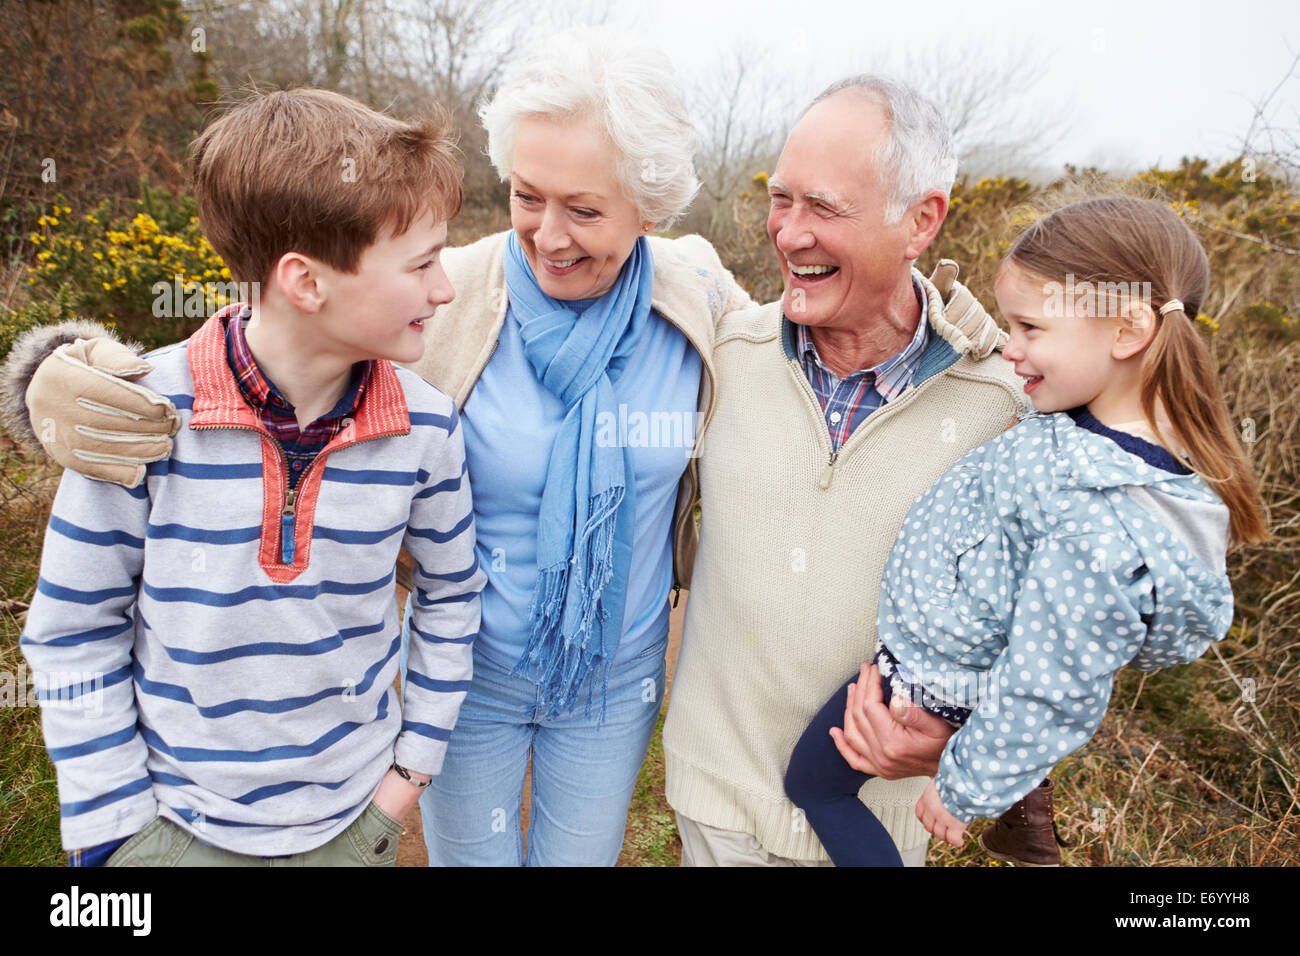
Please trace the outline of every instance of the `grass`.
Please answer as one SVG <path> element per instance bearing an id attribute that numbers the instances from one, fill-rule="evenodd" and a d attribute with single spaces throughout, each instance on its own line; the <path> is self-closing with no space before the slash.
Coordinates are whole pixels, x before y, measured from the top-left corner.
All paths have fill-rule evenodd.
<path id="1" fill-rule="evenodd" d="M 1058 828 L 1070 846 L 1061 850 L 1064 866 L 1300 866 L 1300 807 L 1286 803 L 1280 776 L 1250 779 L 1255 755 L 1242 731 L 1219 723 L 1221 702 L 1214 692 L 1219 663 L 1211 656 L 1187 666 L 1147 676 L 1131 671 L 1121 672 L 1109 711 L 1098 734 L 1084 750 L 1058 765 L 1053 774 Z M 665 800 L 661 716 L 631 802 L 620 866 L 678 866 L 681 846 L 672 811 Z M 989 858 L 978 845 L 978 835 L 991 822 L 979 820 L 970 827 L 962 849 L 931 841 L 928 866 L 1006 866 Z"/>
<path id="2" fill-rule="evenodd" d="M 665 714 L 661 713 L 631 799 L 623 846 L 617 866 L 677 866 L 680 858 L 681 844 L 675 823 L 675 817 L 665 798 L 664 765 L 662 733 Z"/>
<path id="3" fill-rule="evenodd" d="M 58 469 L 33 455 L 24 456 L 10 447 L 0 452 L 0 550 L 6 558 L 0 566 L 0 866 L 46 866 L 63 864 L 66 859 L 60 847 L 58 799 L 54 771 L 42 739 L 39 709 L 28 693 L 25 662 L 19 646 L 25 608 L 34 592 L 41 542 Z"/>
<path id="4" fill-rule="evenodd" d="M 1267 779 L 1252 779 L 1253 755 L 1241 732 L 1217 724 L 1213 682 L 1217 663 L 1212 656 L 1193 664 L 1146 677 L 1134 671 L 1121 672 L 1108 714 L 1093 741 L 1055 769 L 1057 823 L 1063 837 L 1074 845 L 1062 850 L 1062 864 L 1076 866 L 1295 866 L 1300 837 L 1300 818 Z M 936 843 L 931 846 L 930 865 L 1001 865 L 988 860 L 973 839 L 987 823 L 978 822 L 969 829 L 967 843 L 961 851 Z"/>

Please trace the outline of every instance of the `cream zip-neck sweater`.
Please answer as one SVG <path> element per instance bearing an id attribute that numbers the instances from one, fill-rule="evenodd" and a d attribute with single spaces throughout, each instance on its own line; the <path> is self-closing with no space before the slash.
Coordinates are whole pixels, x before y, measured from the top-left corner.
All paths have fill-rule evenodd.
<path id="1" fill-rule="evenodd" d="M 916 272 L 926 292 L 933 337 L 907 391 L 868 417 L 834 456 L 818 402 L 782 329 L 780 303 L 730 314 L 719 324 L 714 353 L 717 381 L 714 421 L 700 448 L 701 534 L 664 736 L 668 800 L 675 810 L 700 823 L 753 834 L 773 854 L 796 859 L 827 859 L 815 835 L 783 791 L 783 777 L 794 744 L 825 701 L 875 651 L 877 598 L 884 564 L 912 502 L 966 452 L 1001 433 L 1027 405 L 1019 378 L 996 350 L 1005 339 L 987 315 L 982 329 L 961 331 L 946 319 L 938 290 Z M 905 850 L 928 839 L 913 810 L 928 778 L 872 779 L 862 789 L 862 798 Z"/>

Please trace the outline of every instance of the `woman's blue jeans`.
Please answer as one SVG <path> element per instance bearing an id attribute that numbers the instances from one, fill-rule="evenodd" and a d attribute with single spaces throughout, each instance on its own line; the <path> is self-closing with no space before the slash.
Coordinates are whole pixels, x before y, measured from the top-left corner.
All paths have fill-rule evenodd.
<path id="1" fill-rule="evenodd" d="M 598 728 L 599 688 L 595 691 L 590 715 L 585 714 L 585 688 L 574 711 L 548 720 L 538 685 L 475 653 L 473 680 L 451 735 L 444 765 L 419 800 L 430 866 L 613 866 L 620 853 L 630 798 L 660 711 L 664 690 L 667 635 L 653 647 L 609 672 L 605 718 Z M 532 755 L 531 805 L 526 858 L 520 824 L 522 793 L 530 750 Z M 402 668 L 404 677 L 410 636 L 409 606 L 403 627 Z"/>

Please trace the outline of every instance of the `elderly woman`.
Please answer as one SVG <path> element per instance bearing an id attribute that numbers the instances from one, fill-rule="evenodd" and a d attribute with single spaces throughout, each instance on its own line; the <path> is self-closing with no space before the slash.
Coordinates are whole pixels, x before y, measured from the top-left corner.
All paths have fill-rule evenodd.
<path id="1" fill-rule="evenodd" d="M 724 312 L 752 304 L 703 239 L 652 237 L 685 210 L 698 186 L 691 167 L 695 137 L 675 75 L 664 57 L 600 32 L 557 38 L 507 72 L 499 92 L 481 111 L 493 164 L 510 184 L 511 230 L 444 253 L 442 261 L 458 295 L 427 324 L 425 356 L 410 367 L 451 396 L 461 411 L 481 563 L 488 576 L 474 656 L 474 677 L 450 739 L 445 765 L 420 799 L 431 865 L 613 865 L 620 850 L 630 796 L 660 709 L 664 686 L 670 590 L 688 583 L 695 536 L 696 475 L 692 453 L 712 409 L 711 344 L 714 324 Z M 518 817 L 529 754 L 532 758 L 532 808 L 526 860 Z M 410 632 L 409 613 L 403 639 L 439 642 L 439 635 Z M 90 464 L 65 450 L 60 459 L 82 471 Z"/>
<path id="2" fill-rule="evenodd" d="M 696 489 L 692 454 L 697 410 L 711 407 L 710 348 L 714 323 L 724 310 L 750 304 L 704 240 L 646 238 L 684 212 L 697 187 L 691 161 L 695 138 L 678 84 L 665 58 L 600 37 L 554 42 L 507 73 L 495 98 L 481 111 L 493 164 L 510 185 L 511 231 L 443 254 L 458 299 L 440 310 L 418 370 L 461 404 L 481 563 L 488 572 L 473 682 L 451 738 L 446 763 L 421 800 L 430 863 L 515 865 L 524 857 L 518 815 L 529 752 L 533 760 L 528 865 L 614 864 L 619 853 L 629 800 L 663 698 L 670 587 L 685 583 L 690 570 L 673 563 L 690 552 Z"/>

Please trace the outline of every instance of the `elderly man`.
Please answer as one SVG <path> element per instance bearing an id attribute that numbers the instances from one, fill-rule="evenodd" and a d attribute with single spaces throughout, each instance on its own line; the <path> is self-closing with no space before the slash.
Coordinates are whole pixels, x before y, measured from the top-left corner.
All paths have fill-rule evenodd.
<path id="1" fill-rule="evenodd" d="M 827 698 L 875 650 L 877 595 L 885 561 L 911 503 L 967 451 L 1002 432 L 1026 405 L 1021 382 L 999 353 L 1002 333 L 970 297 L 963 315 L 947 315 L 941 294 L 912 265 L 941 228 L 957 165 L 951 137 L 937 111 L 904 85 L 865 75 L 836 83 L 814 101 L 792 130 L 770 183 L 769 235 L 779 255 L 785 287 L 781 302 L 726 315 L 714 340 L 719 402 L 700 451 L 703 526 L 664 737 L 668 800 L 677 812 L 685 865 L 814 865 L 828 860 L 813 831 L 783 791 L 782 779 L 794 744 Z M 838 747 L 855 767 L 879 774 L 860 795 L 890 833 L 907 864 L 923 865 L 927 836 L 913 810 L 952 728 L 914 707 L 897 724 L 880 702 L 878 680 L 866 679 Z"/>

